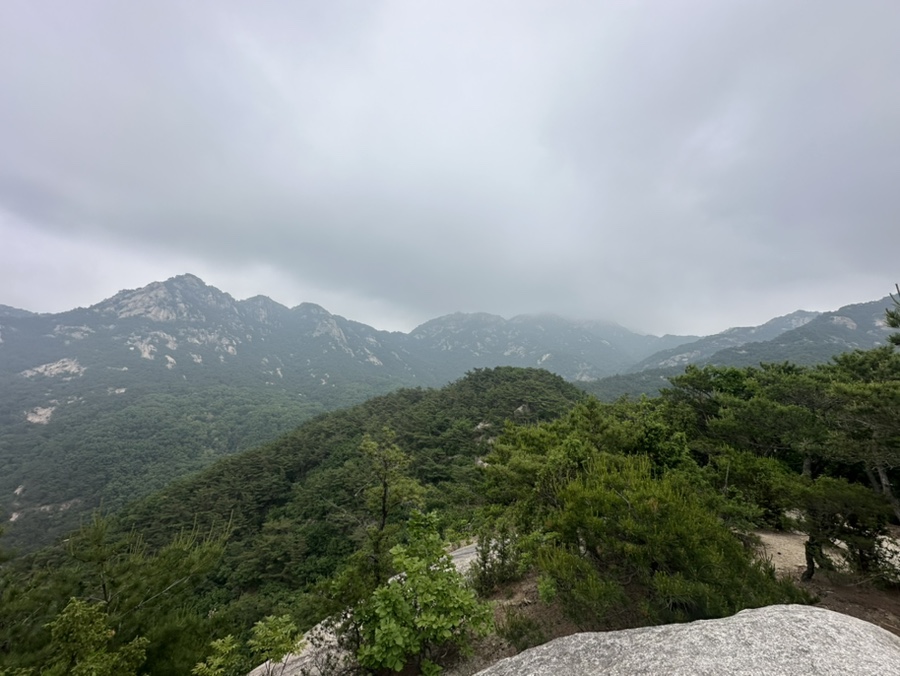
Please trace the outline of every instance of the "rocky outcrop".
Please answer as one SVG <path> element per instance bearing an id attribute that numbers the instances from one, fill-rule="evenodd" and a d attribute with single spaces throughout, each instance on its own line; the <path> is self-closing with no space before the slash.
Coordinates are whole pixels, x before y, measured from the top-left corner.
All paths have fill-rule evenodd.
<path id="1" fill-rule="evenodd" d="M 323 622 L 312 629 L 303 636 L 300 650 L 295 654 L 286 655 L 283 659 L 277 662 L 268 661 L 256 667 L 246 676 L 324 676 L 334 674 L 353 673 L 354 657 L 340 646 L 332 624 L 328 622 Z"/>
<path id="2" fill-rule="evenodd" d="M 832 611 L 800 605 L 782 605 L 743 611 L 729 618 L 601 633 L 583 633 L 560 638 L 502 661 L 481 672 L 478 676 L 595 676 L 655 675 L 680 676 L 795 676 L 799 675 L 832 676 L 900 676 L 900 638 L 870 623 Z"/>

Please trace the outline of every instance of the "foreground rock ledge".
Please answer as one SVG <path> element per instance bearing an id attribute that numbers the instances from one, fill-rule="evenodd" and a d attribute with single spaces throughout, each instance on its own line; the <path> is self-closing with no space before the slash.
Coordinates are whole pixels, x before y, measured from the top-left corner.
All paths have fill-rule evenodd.
<path id="1" fill-rule="evenodd" d="M 900 676 L 900 638 L 870 623 L 825 609 L 798 605 L 779 605 L 743 611 L 729 618 L 601 633 L 583 633 L 560 638 L 501 661 L 476 676 L 583 676 L 668 675 L 762 676 L 791 675 L 842 676 L 855 675 Z"/>

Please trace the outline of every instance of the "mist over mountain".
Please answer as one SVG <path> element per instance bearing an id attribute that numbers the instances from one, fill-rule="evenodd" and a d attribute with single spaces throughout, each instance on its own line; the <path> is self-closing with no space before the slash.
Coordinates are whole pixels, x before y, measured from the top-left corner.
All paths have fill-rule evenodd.
<path id="1" fill-rule="evenodd" d="M 755 366 L 762 362 L 790 361 L 806 365 L 824 362 L 839 353 L 857 349 L 865 350 L 884 344 L 890 331 L 884 320 L 884 310 L 892 304 L 889 296 L 879 300 L 845 306 L 834 311 L 824 313 L 799 311 L 773 319 L 758 327 L 743 327 L 735 328 L 657 353 L 631 367 L 631 372 L 682 367 L 690 363 L 741 366 Z"/>
<path id="2" fill-rule="evenodd" d="M 439 384 L 458 377 L 470 368 L 490 365 L 541 366 L 572 380 L 590 380 L 615 373 L 658 350 L 692 340 L 695 336 L 650 336 L 634 333 L 612 322 L 571 321 L 554 315 L 520 316 L 508 320 L 490 314 L 453 314 L 428 321 L 408 334 L 382 331 L 332 314 L 318 305 L 306 302 L 290 309 L 262 295 L 239 301 L 192 275 L 184 275 L 123 292 L 92 306 L 49 316 L 11 310 L 2 316 L 7 320 L 0 328 L 7 358 L 0 368 L 0 374 L 16 373 L 38 365 L 35 361 L 69 359 L 77 362 L 79 370 L 98 365 L 122 370 L 124 384 L 131 376 L 130 369 L 166 371 L 185 380 L 225 377 L 247 383 L 299 387 L 335 385 L 334 379 L 369 383 L 375 386 L 397 384 Z"/>
<path id="3" fill-rule="evenodd" d="M 655 368 L 682 367 L 686 364 L 700 362 L 722 350 L 741 346 L 751 342 L 761 342 L 773 339 L 786 332 L 804 325 L 816 317 L 819 313 L 800 310 L 783 317 L 775 318 L 758 327 L 734 327 L 720 333 L 705 337 L 695 341 L 657 352 L 629 368 L 630 371 L 637 372 Z"/>

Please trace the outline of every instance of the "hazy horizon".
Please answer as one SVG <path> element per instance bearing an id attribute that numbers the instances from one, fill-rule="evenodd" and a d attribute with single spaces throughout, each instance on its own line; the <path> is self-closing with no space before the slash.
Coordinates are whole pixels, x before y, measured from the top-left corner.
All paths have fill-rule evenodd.
<path id="1" fill-rule="evenodd" d="M 457 310 L 510 316 L 550 312 L 569 317 L 613 321 L 643 333 L 708 335 L 736 325 L 757 325 L 800 308 L 821 311 L 884 297 L 899 279 L 900 117 L 900 3 L 697 1 L 424 3 L 391 0 L 243 3 L 236 0 L 136 3 L 10 0 L 0 10 L 0 302 L 37 312 L 62 311 L 189 271 L 239 299 L 261 293 L 289 306 L 313 301 L 329 311 L 386 330 L 406 329 Z"/>

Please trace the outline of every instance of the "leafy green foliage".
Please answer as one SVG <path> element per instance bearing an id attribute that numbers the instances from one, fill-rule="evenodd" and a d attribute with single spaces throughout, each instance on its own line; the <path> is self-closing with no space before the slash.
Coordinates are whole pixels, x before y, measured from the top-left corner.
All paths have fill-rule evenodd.
<path id="1" fill-rule="evenodd" d="M 202 634 L 202 617 L 187 602 L 194 594 L 194 586 L 217 562 L 222 553 L 223 536 L 201 537 L 195 532 L 181 533 L 159 549 L 152 549 L 135 533 L 113 534 L 109 518 L 96 516 L 92 521 L 70 537 L 64 550 L 47 550 L 30 562 L 23 560 L 0 569 L 0 653 L 12 664 L 25 666 L 51 664 L 60 649 L 51 630 L 55 627 L 60 638 L 70 616 L 92 618 L 100 612 L 110 628 L 113 646 L 121 646 L 140 637 L 145 640 L 147 659 L 171 668 Z"/>
<path id="2" fill-rule="evenodd" d="M 409 509 L 418 503 L 441 512 L 441 528 L 465 536 L 473 535 L 478 519 L 474 509 L 485 502 L 478 459 L 489 452 L 491 439 L 502 432 L 505 420 L 532 423 L 556 418 L 584 396 L 578 389 L 546 371 L 503 368 L 475 372 L 442 390 L 402 390 L 355 407 L 319 417 L 277 441 L 222 460 L 206 470 L 126 507 L 100 530 L 78 534 L 64 547 L 51 548 L 0 567 L 0 660 L 13 666 L 45 663 L 49 633 L 43 626 L 60 612 L 70 597 L 104 598 L 102 579 L 106 581 L 118 640 L 144 634 L 150 639 L 145 670 L 151 674 L 187 673 L 200 662 L 206 662 L 209 642 L 231 635 L 237 640 L 242 665 L 248 665 L 250 628 L 263 617 L 288 615 L 302 629 L 372 594 L 376 581 L 359 571 L 371 570 L 370 528 L 379 526 L 379 485 L 373 463 L 378 453 L 395 454 L 398 449 L 406 459 L 394 464 L 388 483 L 388 515 L 382 543 L 385 576 L 393 566 L 387 551 L 403 538 Z M 226 532 L 230 535 L 202 565 L 191 568 L 187 544 L 206 541 L 200 534 Z M 185 546 L 174 547 L 155 564 L 151 562 L 179 537 Z M 367 454 L 367 436 L 378 452 Z"/>
<path id="3" fill-rule="evenodd" d="M 380 585 L 387 579 L 388 567 L 385 555 L 385 545 L 391 534 L 388 530 L 389 520 L 397 520 L 399 510 L 405 507 L 422 506 L 424 490 L 420 483 L 406 475 L 412 459 L 394 443 L 395 433 L 386 427 L 382 432 L 383 441 L 379 444 L 369 435 L 365 436 L 359 448 L 364 458 L 364 469 L 372 482 L 364 490 L 366 508 L 373 518 L 373 523 L 366 528 L 366 554 L 371 562 L 371 575 L 375 586 Z"/>
<path id="4" fill-rule="evenodd" d="M 211 642 L 212 653 L 206 660 L 195 665 L 191 672 L 196 676 L 232 676 L 239 673 L 242 663 L 242 658 L 238 641 L 233 635 L 229 634 L 223 638 Z"/>
<path id="5" fill-rule="evenodd" d="M 599 453 L 579 476 L 560 489 L 558 506 L 549 516 L 547 528 L 557 536 L 553 543 L 546 545 L 541 557 L 542 567 L 555 577 L 560 595 L 575 620 L 588 627 L 607 627 L 609 615 L 637 624 L 692 620 L 727 615 L 742 608 L 801 599 L 802 595 L 777 582 L 771 572 L 751 562 L 740 542 L 675 471 L 655 478 L 649 460 Z"/>
<path id="6" fill-rule="evenodd" d="M 580 404 L 565 418 L 533 428 L 509 428 L 488 458 L 489 497 L 507 509 L 520 531 L 533 533 L 546 594 L 560 600 L 571 618 L 586 628 L 609 628 L 722 616 L 743 608 L 769 603 L 804 600 L 803 594 L 774 578 L 773 572 L 752 561 L 751 554 L 721 519 L 736 496 L 718 488 L 719 471 L 702 471 L 691 458 L 686 435 L 665 422 L 664 402 L 642 402 L 604 406 L 592 401 Z M 747 466 L 735 471 L 735 480 L 747 490 L 740 496 L 748 507 L 776 492 L 785 470 L 775 460 L 760 458 L 757 464 L 747 455 L 735 455 Z M 745 387 L 740 373 L 729 373 L 724 381 L 734 393 Z M 770 470 L 769 481 L 754 476 L 754 463 Z M 718 413 L 718 408 L 710 408 L 706 429 Z"/>
<path id="7" fill-rule="evenodd" d="M 117 650 L 110 650 L 109 642 L 115 635 L 115 631 L 109 628 L 106 614 L 99 605 L 73 598 L 58 617 L 48 625 L 51 632 L 52 650 L 48 669 L 41 671 L 49 676 L 124 676 L 135 675 L 145 656 L 145 649 L 149 641 L 143 637 L 138 637 L 123 645 Z"/>
<path id="8" fill-rule="evenodd" d="M 212 653 L 203 661 L 196 664 L 190 672 L 196 676 L 239 676 L 247 672 L 251 666 L 263 663 L 263 676 L 276 676 L 284 672 L 289 654 L 302 650 L 304 644 L 295 624 L 289 615 L 276 616 L 270 615 L 257 622 L 253 627 L 249 638 L 244 646 L 231 634 L 211 642 Z"/>
<path id="9" fill-rule="evenodd" d="M 543 602 L 548 604 L 554 601 L 558 595 L 558 590 L 556 582 L 552 576 L 545 574 L 541 574 L 538 579 L 537 588 L 539 599 Z"/>
<path id="10" fill-rule="evenodd" d="M 529 559 L 523 543 L 513 528 L 502 520 L 491 526 L 483 528 L 479 531 L 476 547 L 476 558 L 469 573 L 474 588 L 480 596 L 485 597 L 502 585 L 518 579 L 526 572 Z"/>
<path id="11" fill-rule="evenodd" d="M 302 640 L 292 619 L 287 615 L 277 617 L 273 615 L 265 618 L 255 624 L 248 644 L 256 661 L 262 661 L 267 663 L 266 676 L 274 675 L 284 671 L 284 660 L 287 655 L 298 650 L 302 644 Z"/>
<path id="12" fill-rule="evenodd" d="M 58 396 L 75 400 L 71 405 L 60 407 L 46 425 L 33 425 L 17 417 L 0 426 L 0 486 L 8 510 L 21 513 L 5 537 L 9 547 L 28 552 L 79 526 L 80 519 L 102 505 L 105 510 L 117 510 L 128 502 L 160 490 L 175 479 L 193 474 L 223 457 L 251 449 L 290 431 L 325 409 L 320 403 L 308 402 L 281 390 L 261 390 L 222 385 L 188 390 L 183 386 L 164 392 L 145 392 L 133 387 L 121 395 L 107 394 L 105 385 L 96 392 L 81 392 L 72 386 Z M 13 497 L 13 491 L 22 486 L 21 494 Z"/>
<path id="13" fill-rule="evenodd" d="M 893 304 L 890 308 L 886 309 L 885 314 L 886 324 L 890 327 L 900 329 L 900 285 L 895 285 L 897 296 L 891 295 L 890 297 Z M 896 345 L 900 345 L 900 333 L 894 333 L 889 338 L 892 344 Z"/>
<path id="14" fill-rule="evenodd" d="M 445 551 L 437 530 L 437 516 L 432 514 L 414 513 L 409 522 L 409 545 L 397 545 L 391 552 L 399 575 L 380 587 L 354 611 L 351 622 L 361 639 L 356 658 L 364 668 L 400 671 L 413 659 L 423 673 L 435 673 L 436 662 L 449 646 L 464 650 L 469 646 L 470 635 L 484 635 L 491 629 L 492 621 L 489 606 L 479 602 L 473 591 L 467 588 L 464 580 Z"/>
<path id="15" fill-rule="evenodd" d="M 900 354 L 887 346 L 864 352 L 847 353 L 838 357 L 825 371 L 831 377 L 830 392 L 835 404 L 833 423 L 841 443 L 832 453 L 843 453 L 847 459 L 858 459 L 872 467 L 900 467 L 900 422 L 896 414 L 900 401 Z"/>
<path id="16" fill-rule="evenodd" d="M 763 527 L 784 530 L 792 525 L 786 513 L 796 505 L 796 488 L 799 478 L 796 474 L 792 474 L 782 461 L 769 457 L 763 457 L 747 451 L 739 451 L 726 447 L 719 452 L 710 454 L 708 463 L 704 468 L 704 476 L 725 500 L 721 514 L 728 524 L 740 530 L 751 530 L 756 527 Z"/>
<path id="17" fill-rule="evenodd" d="M 808 369 L 785 364 L 739 370 L 711 367 L 688 369 L 690 378 L 673 378 L 673 388 L 663 393 L 670 419 L 675 425 L 684 420 L 692 452 L 709 458 L 728 448 L 778 460 L 789 470 L 812 476 L 814 472 L 823 470 L 828 462 L 861 462 L 874 469 L 878 466 L 890 468 L 898 462 L 897 427 L 890 412 L 899 402 L 900 358 L 888 348 L 878 348 L 865 352 L 846 353 L 837 357 L 833 363 Z M 726 372 L 728 383 L 721 381 Z"/>

